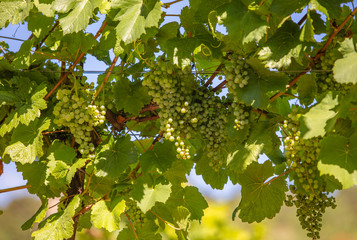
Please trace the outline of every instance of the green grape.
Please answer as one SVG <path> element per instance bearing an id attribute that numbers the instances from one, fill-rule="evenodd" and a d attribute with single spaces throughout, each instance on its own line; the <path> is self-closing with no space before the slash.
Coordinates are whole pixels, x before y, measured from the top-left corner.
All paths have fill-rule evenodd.
<path id="1" fill-rule="evenodd" d="M 334 79 L 334 75 L 332 71 L 334 64 L 338 59 L 342 58 L 342 54 L 340 54 L 337 50 L 340 44 L 340 42 L 344 40 L 344 37 L 339 37 L 334 39 L 327 49 L 324 55 L 320 57 L 320 61 L 315 65 L 317 70 L 319 70 L 316 75 L 317 82 L 318 92 L 333 91 L 337 91 L 343 95 L 347 94 L 353 85 L 352 83 L 344 84 L 338 82 Z"/>
<path id="2" fill-rule="evenodd" d="M 210 89 L 204 86 L 204 82 L 196 80 L 190 68 L 182 70 L 169 62 L 159 58 L 156 64 L 152 64 L 151 71 L 144 75 L 143 85 L 148 87 L 149 93 L 160 107 L 159 115 L 161 123 L 161 129 L 164 133 L 164 138 L 175 143 L 178 159 L 191 159 L 190 146 L 185 141 L 195 136 L 200 135 L 206 143 L 207 156 L 211 159 L 210 166 L 217 171 L 223 166 L 223 161 L 219 153 L 219 149 L 225 144 L 226 137 L 224 131 L 227 120 L 226 115 L 227 108 L 221 103 L 221 99 Z"/>
<path id="3" fill-rule="evenodd" d="M 137 205 L 136 202 L 129 202 L 127 203 L 126 204 L 126 208 L 127 206 L 126 212 L 131 222 L 135 228 L 142 228 L 147 221 L 147 219 L 145 215 Z"/>
<path id="4" fill-rule="evenodd" d="M 283 124 L 283 131 L 286 136 L 284 140 L 285 155 L 286 155 L 288 167 L 289 166 L 294 169 L 293 179 L 294 181 L 294 186 L 290 186 L 290 190 L 294 197 L 292 195 L 288 195 L 285 202 L 286 206 L 291 206 L 295 205 L 297 209 L 297 216 L 303 229 L 307 230 L 307 236 L 313 239 L 320 239 L 319 232 L 321 228 L 322 215 L 327 207 L 336 208 L 334 197 L 328 197 L 325 188 L 326 183 L 323 182 L 320 178 L 320 173 L 317 167 L 318 162 L 319 146 L 320 138 L 316 137 L 309 139 L 304 139 L 300 137 L 301 134 L 299 130 L 299 119 L 300 115 L 297 109 L 294 109 L 292 113 L 289 115 L 290 121 L 285 120 Z"/>
<path id="5" fill-rule="evenodd" d="M 229 62 L 230 60 L 230 65 L 224 66 L 222 70 L 226 77 L 226 85 L 230 94 L 232 95 L 233 99 L 232 107 L 233 109 L 233 113 L 235 117 L 235 124 L 234 128 L 238 130 L 243 129 L 245 125 L 249 124 L 249 108 L 242 103 L 239 103 L 239 97 L 238 99 L 236 88 L 242 88 L 248 84 L 249 76 L 248 68 L 250 68 L 248 64 L 245 63 L 243 56 L 235 53 L 228 56 Z"/>
<path id="6" fill-rule="evenodd" d="M 79 145 L 78 150 L 82 155 L 82 157 L 94 158 L 95 157 L 93 153 L 95 149 L 94 145 L 91 142 L 91 137 L 90 133 L 94 127 L 104 123 L 105 119 L 105 115 L 106 111 L 104 106 L 99 107 L 99 108 L 95 105 L 86 105 L 91 99 L 91 95 L 86 91 L 81 89 L 77 91 L 78 96 L 72 90 L 66 89 L 61 89 L 57 91 L 57 96 L 58 102 L 54 108 L 54 114 L 57 118 L 53 122 L 60 127 L 63 126 L 68 128 L 75 138 L 75 142 Z"/>

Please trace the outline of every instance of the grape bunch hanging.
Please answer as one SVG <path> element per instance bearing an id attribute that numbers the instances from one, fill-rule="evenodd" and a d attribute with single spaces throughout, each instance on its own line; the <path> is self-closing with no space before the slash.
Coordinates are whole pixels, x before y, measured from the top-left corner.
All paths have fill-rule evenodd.
<path id="1" fill-rule="evenodd" d="M 227 109 L 221 102 L 221 99 L 206 87 L 199 84 L 192 72 L 190 66 L 183 70 L 163 59 L 159 59 L 151 68 L 151 71 L 145 74 L 143 84 L 149 88 L 149 94 L 160 107 L 159 115 L 161 122 L 161 130 L 164 131 L 164 137 L 169 140 L 175 142 L 178 158 L 187 159 L 191 159 L 190 150 L 190 146 L 183 139 L 187 140 L 193 137 L 201 137 L 205 141 L 207 148 L 207 156 L 211 159 L 210 166 L 217 171 L 223 166 L 223 160 L 219 152 L 225 142 L 225 125 L 227 121 L 226 113 Z"/>
<path id="2" fill-rule="evenodd" d="M 104 106 L 99 107 L 88 103 L 91 101 L 91 94 L 86 90 L 80 89 L 76 91 L 73 89 L 60 89 L 57 93 L 58 102 L 55 106 L 53 112 L 56 117 L 53 122 L 60 127 L 68 127 L 70 131 L 73 135 L 76 143 L 79 145 L 78 150 L 82 155 L 82 157 L 94 158 L 96 156 L 93 154 L 95 147 L 91 140 L 91 132 L 94 126 L 97 126 L 104 123 L 106 110 Z"/>
<path id="3" fill-rule="evenodd" d="M 290 119 L 284 121 L 283 127 L 283 131 L 286 136 L 284 140 L 285 152 L 288 166 L 294 170 L 293 179 L 295 184 L 290 186 L 290 190 L 293 195 L 288 195 L 285 202 L 287 206 L 291 206 L 295 205 L 297 209 L 297 216 L 303 229 L 307 230 L 307 236 L 313 239 L 319 239 L 320 237 L 319 233 L 321 229 L 322 216 L 328 206 L 334 208 L 336 207 L 334 196 L 328 196 L 328 192 L 326 190 L 326 183 L 322 181 L 319 171 L 317 167 L 318 161 L 318 155 L 320 151 L 319 145 L 320 139 L 318 136 L 310 139 L 303 139 L 299 130 L 299 115 L 297 109 L 293 109 L 295 110 L 289 115 Z"/>

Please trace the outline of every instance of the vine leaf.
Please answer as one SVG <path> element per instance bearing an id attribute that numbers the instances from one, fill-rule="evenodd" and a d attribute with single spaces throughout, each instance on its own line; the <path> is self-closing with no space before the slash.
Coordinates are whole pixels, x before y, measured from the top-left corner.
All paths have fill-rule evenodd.
<path id="1" fill-rule="evenodd" d="M 96 156 L 97 156 L 94 163 L 96 168 L 96 176 L 101 177 L 116 177 L 120 174 L 132 163 L 136 162 L 137 158 L 137 151 L 134 143 L 130 141 L 130 136 L 125 136 L 127 137 L 123 137 L 115 139 L 115 141 L 113 137 L 110 138 L 108 143 L 103 145 L 99 151 Z"/>
<path id="2" fill-rule="evenodd" d="M 111 232 L 119 229 L 120 215 L 124 212 L 125 206 L 125 201 L 123 200 L 120 201 L 115 199 L 110 202 L 102 200 L 99 201 L 93 205 L 91 213 L 91 221 L 94 227 L 99 229 L 104 227 L 107 231 Z"/>
<path id="3" fill-rule="evenodd" d="M 22 230 L 24 231 L 29 229 L 33 227 L 34 224 L 40 222 L 45 218 L 47 210 L 48 210 L 48 200 L 43 198 L 41 198 L 42 205 L 40 207 L 34 215 L 21 226 Z"/>
<path id="4" fill-rule="evenodd" d="M 237 212 L 239 212 L 238 217 L 244 222 L 252 223 L 253 222 L 259 222 L 266 218 L 273 218 L 280 210 L 285 198 L 285 193 L 288 189 L 287 188 L 285 179 L 283 177 L 276 179 L 270 183 L 265 183 L 274 173 L 274 169 L 271 162 L 267 161 L 262 164 L 259 164 L 255 162 L 248 166 L 245 172 L 239 176 L 239 182 L 242 186 L 242 190 L 241 192 L 242 196 L 240 204 L 235 210 L 232 217 L 234 221 Z"/>
<path id="5" fill-rule="evenodd" d="M 27 126 L 21 123 L 14 131 L 9 146 L 7 146 L 5 150 L 4 155 L 8 154 L 12 161 L 19 162 L 23 164 L 27 163 L 31 163 L 35 161 L 36 157 L 41 157 L 43 153 L 42 146 L 43 145 L 42 138 L 42 131 L 48 129 L 50 125 L 50 119 L 45 119 L 41 121 L 38 119 L 36 119 Z"/>
<path id="6" fill-rule="evenodd" d="M 334 65 L 333 70 L 335 80 L 340 83 L 351 83 L 356 84 L 357 82 L 357 77 L 355 73 L 355 70 L 357 66 L 357 52 L 353 52 L 353 53 L 348 54 L 343 58 L 337 60 Z"/>
<path id="7" fill-rule="evenodd" d="M 342 11 L 340 6 L 342 1 L 338 0 L 312 0 L 310 4 L 311 4 L 311 9 L 314 9 L 323 13 L 327 16 L 328 19 L 336 19 L 340 16 Z"/>
<path id="8" fill-rule="evenodd" d="M 323 164 L 332 164 L 337 165 L 345 169 L 350 173 L 353 173 L 357 168 L 357 134 L 353 134 L 349 139 L 343 136 L 336 135 L 332 135 L 328 136 L 322 140 L 321 144 L 321 148 L 319 158 Z"/>
<path id="9" fill-rule="evenodd" d="M 274 34 L 266 43 L 263 47 L 261 51 L 259 51 L 259 58 L 265 62 L 266 67 L 275 68 L 288 67 L 292 62 L 293 57 L 297 62 L 301 64 L 301 60 L 303 55 L 304 50 L 308 47 L 307 43 L 304 43 L 299 40 L 300 34 L 300 30 L 299 25 L 288 19 Z"/>
<path id="10" fill-rule="evenodd" d="M 355 186 L 357 183 L 357 171 L 352 172 L 354 173 L 350 173 L 345 169 L 340 167 L 340 166 L 333 164 L 325 164 L 320 161 L 318 164 L 318 168 L 320 172 L 321 175 L 325 175 L 324 174 L 333 176 L 334 177 L 342 184 L 344 190 L 345 189 Z"/>
<path id="11" fill-rule="evenodd" d="M 304 114 L 300 120 L 300 130 L 302 135 L 304 139 L 308 139 L 313 137 L 324 136 L 326 131 L 325 132 L 325 127 L 328 120 L 334 117 L 337 113 L 331 110 L 339 104 L 338 98 L 336 96 L 335 99 L 330 91 L 318 104 L 314 106 L 305 114 Z"/>
<path id="12" fill-rule="evenodd" d="M 72 11 L 64 17 L 60 18 L 59 21 L 61 27 L 62 27 L 64 35 L 65 34 L 70 34 L 68 33 L 78 32 L 86 28 L 89 22 L 89 21 L 93 14 L 93 10 L 100 5 L 100 1 L 96 0 L 69 1 L 65 1 L 61 0 L 61 2 L 66 2 L 67 6 L 63 11 L 65 11 L 69 8 L 73 10 Z"/>
<path id="13" fill-rule="evenodd" d="M 191 214 L 190 218 L 193 219 L 199 220 L 203 217 L 204 213 L 203 210 L 207 208 L 208 206 L 207 202 L 201 194 L 196 187 L 190 186 L 188 186 L 183 189 L 184 193 L 183 197 L 184 205 L 190 212 Z"/>
<path id="14" fill-rule="evenodd" d="M 75 213 L 75 210 L 79 207 L 80 203 L 80 198 L 77 194 L 65 209 L 48 217 L 45 221 L 40 223 L 40 229 L 32 233 L 32 237 L 34 237 L 34 240 L 51 240 L 66 239 L 71 237 L 73 233 L 74 229 L 73 225 L 74 223 L 72 219 Z"/>
<path id="15" fill-rule="evenodd" d="M 253 41 L 259 41 L 265 34 L 268 26 L 267 22 L 263 20 L 257 15 L 252 11 L 251 11 L 240 1 L 232 1 L 222 6 L 217 9 L 218 19 L 220 20 L 220 24 L 224 24 L 227 28 L 227 30 L 231 38 L 238 42 L 242 44 L 247 43 Z"/>
<path id="16" fill-rule="evenodd" d="M 316 93 L 317 93 L 317 86 L 314 74 L 306 74 L 302 76 L 301 76 L 298 82 L 297 81 L 298 92 L 300 103 L 304 104 L 306 106 L 310 105 L 314 101 Z"/>
<path id="17" fill-rule="evenodd" d="M 303 27 L 300 35 L 299 40 L 303 42 L 316 42 L 316 40 L 314 38 L 314 28 L 312 18 L 311 19 L 310 14 L 308 11 L 307 16 L 307 18 L 305 23 Z"/>
<path id="18" fill-rule="evenodd" d="M 26 0 L 28 1 L 18 0 L 2 0 L 0 3 L 0 29 L 6 26 L 8 22 L 13 25 L 15 25 L 23 21 L 29 14 L 32 7 L 33 6 L 32 1 Z"/>
<path id="19" fill-rule="evenodd" d="M 290 2 L 283 0 L 274 0 L 271 5 L 270 10 L 270 11 L 283 17 L 287 16 L 300 9 L 307 5 L 309 2 L 309 0 L 299 0 Z"/>
<path id="20" fill-rule="evenodd" d="M 120 110 L 124 109 L 124 111 L 135 115 L 138 115 L 142 108 L 146 105 L 150 103 L 151 97 L 148 95 L 147 88 L 143 86 L 140 82 L 130 82 L 126 77 L 120 77 L 114 85 L 113 88 L 116 110 Z"/>
<path id="21" fill-rule="evenodd" d="M 142 167 L 143 172 L 147 172 L 151 170 L 159 169 L 162 172 L 164 172 L 170 168 L 173 162 L 177 159 L 176 156 L 176 152 L 174 146 L 171 142 L 165 141 L 167 142 L 161 143 L 157 143 L 155 144 L 153 149 L 149 151 L 147 151 L 143 154 L 140 157 L 141 169 Z"/>
<path id="22" fill-rule="evenodd" d="M 256 108 L 266 108 L 269 103 L 269 96 L 273 94 L 267 94 L 270 93 L 274 93 L 280 91 L 284 91 L 287 83 L 288 83 L 288 77 L 282 73 L 274 72 L 267 70 L 264 66 L 259 60 L 254 58 L 251 58 L 246 61 L 254 70 L 249 72 L 249 79 L 248 83 L 245 87 L 241 88 L 237 88 L 237 93 L 240 100 Z"/>
<path id="23" fill-rule="evenodd" d="M 148 184 L 148 180 L 150 182 L 148 174 L 144 177 L 142 177 L 138 179 L 135 183 L 133 190 L 131 191 L 131 195 L 137 202 L 138 207 L 145 213 L 154 206 L 156 202 L 160 202 L 165 203 L 170 196 L 172 184 L 171 183 L 167 184 L 159 182 L 160 183 L 152 184 Z"/>
<path id="24" fill-rule="evenodd" d="M 161 16 L 161 3 L 158 1 L 147 3 L 142 0 L 115 0 L 111 2 L 111 7 L 115 9 L 120 8 L 120 10 L 113 20 L 120 21 L 116 28 L 117 37 L 121 40 L 126 44 L 132 43 L 137 40 L 140 36 L 146 32 L 144 28 L 157 27 Z"/>
<path id="25" fill-rule="evenodd" d="M 17 103 L 15 108 L 9 115 L 2 124 L 0 128 L 0 136 L 4 136 L 8 132 L 15 128 L 21 123 L 25 125 L 29 125 L 29 123 L 39 117 L 40 117 L 40 110 L 47 108 L 46 102 L 43 98 L 47 93 L 45 85 L 41 85 L 37 86 L 33 83 L 27 84 L 24 78 L 18 78 L 18 84 L 20 86 L 22 85 L 17 91 L 16 94 L 22 101 Z"/>

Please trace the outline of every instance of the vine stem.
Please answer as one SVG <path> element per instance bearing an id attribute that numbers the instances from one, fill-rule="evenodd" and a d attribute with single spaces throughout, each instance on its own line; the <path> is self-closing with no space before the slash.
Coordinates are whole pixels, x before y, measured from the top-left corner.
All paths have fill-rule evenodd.
<path id="1" fill-rule="evenodd" d="M 221 63 L 210 77 L 204 85 L 206 87 L 207 87 L 211 84 L 213 80 L 217 75 L 220 71 L 223 65 L 223 63 Z"/>
<path id="2" fill-rule="evenodd" d="M 295 169 L 289 169 L 289 170 L 273 178 L 267 182 L 264 183 L 264 185 L 267 185 L 281 177 L 289 173 Z"/>
<path id="3" fill-rule="evenodd" d="M 70 73 L 80 61 L 86 53 L 82 52 L 77 58 L 73 64 L 69 67 L 69 71 L 68 71 L 64 74 L 53 88 L 48 92 L 44 98 L 44 100 L 48 100 L 49 98 L 63 82 L 68 76 Z M 105 20 L 102 25 L 94 37 L 94 39 L 96 39 L 100 36 L 107 24 L 107 23 Z"/>
<path id="4" fill-rule="evenodd" d="M 315 61 L 319 59 L 325 52 L 327 48 L 330 44 L 334 38 L 342 29 L 347 23 L 357 12 L 357 8 L 354 8 L 354 9 L 345 19 L 334 31 L 321 49 L 317 51 L 316 55 L 313 58 Z M 299 75 L 294 78 L 288 85 L 286 90 L 287 90 L 297 83 L 300 77 L 306 74 L 311 68 L 312 63 L 309 63 L 307 67 L 301 72 L 300 71 Z M 280 92 L 271 97 L 270 102 L 274 101 L 276 99 L 284 94 L 284 92 Z"/>
<path id="5" fill-rule="evenodd" d="M 172 5 L 179 2 L 184 1 L 182 0 L 176 0 L 168 3 L 164 3 L 163 2 L 162 7 L 167 8 L 168 8 Z"/>
<path id="6" fill-rule="evenodd" d="M 0 177 L 3 173 L 3 161 L 0 160 Z"/>
<path id="7" fill-rule="evenodd" d="M 91 103 L 92 104 L 93 104 L 95 100 L 103 89 L 107 82 L 112 72 L 119 57 L 119 55 L 115 57 L 112 62 L 110 66 L 109 70 L 105 76 L 105 77 L 99 88 L 96 92 Z"/>
<path id="8" fill-rule="evenodd" d="M 227 81 L 225 80 L 218 85 L 211 91 L 216 92 L 224 87 Z"/>
<path id="9" fill-rule="evenodd" d="M 25 185 L 21 186 L 15 187 L 4 189 L 0 189 L 0 193 L 4 193 L 18 190 L 30 188 L 33 186 L 30 185 Z"/>

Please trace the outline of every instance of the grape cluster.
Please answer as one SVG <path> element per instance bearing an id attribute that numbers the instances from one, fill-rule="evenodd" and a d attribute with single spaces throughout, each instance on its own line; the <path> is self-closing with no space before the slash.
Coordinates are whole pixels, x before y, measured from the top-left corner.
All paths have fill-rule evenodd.
<path id="1" fill-rule="evenodd" d="M 292 195 L 288 195 L 286 202 L 287 207 L 295 205 L 297 209 L 297 213 L 301 226 L 308 231 L 307 236 L 313 239 L 319 239 L 319 232 L 321 228 L 322 215 L 327 207 L 335 208 L 335 198 L 326 196 L 325 183 L 319 178 L 320 173 L 317 167 L 318 161 L 318 155 L 320 150 L 319 146 L 320 138 L 316 137 L 311 139 L 304 139 L 300 138 L 301 133 L 298 129 L 298 121 L 300 116 L 297 112 L 295 108 L 292 113 L 289 115 L 290 121 L 285 120 L 283 126 L 286 137 L 284 138 L 285 154 L 287 159 L 287 163 L 294 171 L 293 177 L 294 181 L 294 185 L 290 186 L 291 193 L 295 195 L 295 200 Z"/>
<path id="2" fill-rule="evenodd" d="M 242 103 L 240 103 L 236 92 L 237 87 L 242 88 L 248 84 L 249 76 L 249 65 L 245 63 L 243 56 L 235 53 L 228 56 L 229 62 L 224 66 L 222 70 L 225 76 L 227 82 L 226 85 L 230 94 L 232 95 L 233 99 L 232 107 L 233 109 L 233 113 L 235 117 L 235 129 L 239 130 L 245 128 L 243 127 L 249 123 L 248 117 L 249 117 L 249 108 Z"/>
<path id="3" fill-rule="evenodd" d="M 344 39 L 337 38 L 332 41 L 324 55 L 320 57 L 320 62 L 315 65 L 317 70 L 320 70 L 316 76 L 318 80 L 317 83 L 319 93 L 320 92 L 331 90 L 337 91 L 344 95 L 348 93 L 353 84 L 352 83 L 344 84 L 338 82 L 334 79 L 334 75 L 332 71 L 335 61 L 343 57 L 338 51 L 336 45 L 339 45 L 339 41 Z"/>
<path id="4" fill-rule="evenodd" d="M 242 88 L 246 85 L 248 84 L 249 76 L 249 66 L 245 61 L 243 56 L 239 54 L 235 53 L 228 56 L 229 63 L 228 63 L 224 66 L 222 70 L 226 78 L 227 83 L 227 87 L 234 90 L 238 87 Z"/>
<path id="5" fill-rule="evenodd" d="M 75 142 L 79 144 L 78 150 L 82 155 L 84 157 L 94 158 L 94 154 L 90 154 L 96 149 L 93 143 L 91 143 L 91 137 L 90 133 L 93 129 L 93 127 L 104 123 L 105 117 L 105 109 L 104 105 L 99 108 L 95 105 L 88 105 L 88 103 L 91 99 L 91 96 L 87 90 L 81 90 L 77 91 L 77 95 L 73 90 L 65 89 L 60 89 L 57 93 L 58 102 L 55 106 L 53 112 L 55 116 L 54 123 L 60 127 L 68 127 L 70 131 L 73 135 L 75 139 Z"/>
<path id="6" fill-rule="evenodd" d="M 161 122 L 161 130 L 165 132 L 164 137 L 169 140 L 175 142 L 178 158 L 187 159 L 191 158 L 190 151 L 190 146 L 185 143 L 184 139 L 189 139 L 200 134 L 206 142 L 207 150 L 207 156 L 211 159 L 210 166 L 217 170 L 222 166 L 223 162 L 220 157 L 219 150 L 225 142 L 225 125 L 227 121 L 225 112 L 228 109 L 221 103 L 221 99 L 206 87 L 201 85 L 195 78 L 190 68 L 181 69 L 167 61 L 159 59 L 152 67 L 150 72 L 144 75 L 143 85 L 149 87 L 149 94 L 160 107 L 159 115 Z"/>
<path id="7" fill-rule="evenodd" d="M 130 220 L 136 229 L 137 228 L 142 228 L 147 221 L 147 219 L 145 215 L 137 205 L 136 202 L 129 202 L 127 203 L 126 204 L 127 208 L 126 212 Z"/>
<path id="8" fill-rule="evenodd" d="M 321 230 L 322 224 L 321 225 L 323 213 L 325 212 L 326 208 L 330 207 L 335 210 L 336 206 L 336 202 L 334 197 L 328 196 L 322 192 L 318 192 L 313 196 L 309 196 L 298 192 L 296 186 L 290 185 L 290 192 L 296 196 L 288 195 L 285 201 L 286 206 L 291 206 L 295 205 L 297 209 L 296 214 L 303 229 L 308 230 L 307 236 L 313 239 L 320 239 L 319 231 Z"/>

